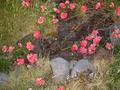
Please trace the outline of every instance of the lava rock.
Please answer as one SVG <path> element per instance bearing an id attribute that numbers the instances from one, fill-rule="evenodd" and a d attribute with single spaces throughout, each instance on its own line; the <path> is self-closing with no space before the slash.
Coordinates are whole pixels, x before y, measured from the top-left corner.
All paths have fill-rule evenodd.
<path id="1" fill-rule="evenodd" d="M 65 81 L 66 80 L 69 74 L 69 72 L 70 68 L 69 70 L 70 65 L 69 67 L 70 63 L 64 59 L 60 57 L 58 57 L 56 58 L 51 60 L 51 65 L 54 77 L 52 78 L 56 79 L 54 80 L 58 82 Z"/>
<path id="2" fill-rule="evenodd" d="M 80 60 L 77 62 L 76 62 L 71 71 L 71 77 L 72 79 L 77 78 L 80 74 L 86 72 L 84 73 L 90 74 L 91 73 L 95 73 L 96 71 L 95 67 L 86 59 L 82 59 Z"/>
<path id="3" fill-rule="evenodd" d="M 0 73 L 0 85 L 3 85 L 8 79 L 8 75 L 4 73 Z"/>

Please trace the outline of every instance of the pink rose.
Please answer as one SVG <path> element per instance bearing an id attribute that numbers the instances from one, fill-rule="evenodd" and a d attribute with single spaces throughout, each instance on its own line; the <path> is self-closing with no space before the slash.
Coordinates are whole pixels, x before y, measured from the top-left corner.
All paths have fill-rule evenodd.
<path id="1" fill-rule="evenodd" d="M 88 49 L 88 54 L 90 54 L 91 56 L 91 54 L 95 53 L 96 49 L 96 44 L 91 44 Z"/>
<path id="2" fill-rule="evenodd" d="M 120 6 L 118 6 L 116 11 L 118 16 L 120 16 Z"/>
<path id="3" fill-rule="evenodd" d="M 59 90 L 65 90 L 64 86 L 60 86 L 56 89 Z"/>
<path id="4" fill-rule="evenodd" d="M 58 23 L 59 20 L 57 18 L 53 17 L 52 20 L 53 25 L 54 24 Z"/>
<path id="5" fill-rule="evenodd" d="M 68 14 L 66 13 L 61 13 L 60 15 L 61 19 L 66 19 L 68 16 Z"/>
<path id="6" fill-rule="evenodd" d="M 4 45 L 2 48 L 2 52 L 7 53 L 8 50 L 8 46 Z"/>
<path id="7" fill-rule="evenodd" d="M 59 6 L 60 8 L 65 9 L 66 8 L 66 4 L 64 3 L 60 3 Z"/>
<path id="8" fill-rule="evenodd" d="M 23 65 L 24 63 L 24 59 L 20 58 L 19 58 L 16 60 L 18 66 L 19 65 Z"/>
<path id="9" fill-rule="evenodd" d="M 117 38 L 120 38 L 120 34 L 116 35 L 119 37 Z"/>
<path id="10" fill-rule="evenodd" d="M 32 42 L 28 41 L 30 42 L 27 42 L 26 47 L 29 51 L 32 51 L 34 48 L 34 44 L 33 46 Z"/>
<path id="11" fill-rule="evenodd" d="M 12 53 L 15 48 L 16 47 L 10 46 L 9 47 L 7 52 L 10 53 Z"/>
<path id="12" fill-rule="evenodd" d="M 90 47 L 90 49 L 95 51 L 96 49 L 96 44 L 90 44 L 89 49 Z"/>
<path id="13" fill-rule="evenodd" d="M 117 34 L 113 32 L 112 35 L 111 33 L 112 38 L 118 38 L 118 35 Z"/>
<path id="14" fill-rule="evenodd" d="M 43 24 L 45 20 L 45 17 L 39 17 L 37 21 L 38 24 Z"/>
<path id="15" fill-rule="evenodd" d="M 40 31 L 36 31 L 33 33 L 33 37 L 36 39 L 39 39 L 41 35 L 40 36 Z"/>
<path id="16" fill-rule="evenodd" d="M 100 9 L 102 6 L 101 2 L 97 2 L 96 7 L 96 9 Z"/>
<path id="17" fill-rule="evenodd" d="M 29 7 L 30 5 L 30 0 L 23 0 L 22 2 L 22 6 L 25 7 Z"/>
<path id="18" fill-rule="evenodd" d="M 115 2 L 110 2 L 110 3 L 109 7 L 112 8 L 115 6 L 114 3 Z"/>
<path id="19" fill-rule="evenodd" d="M 98 35 L 98 31 L 97 30 L 93 30 L 91 34 L 95 37 L 96 36 Z"/>
<path id="20" fill-rule="evenodd" d="M 37 55 L 38 54 L 35 54 L 31 53 L 27 55 L 27 58 L 30 64 L 31 63 L 32 64 L 36 62 L 38 58 Z"/>
<path id="21" fill-rule="evenodd" d="M 87 6 L 86 5 L 82 5 L 81 7 L 81 11 L 82 13 L 86 13 L 87 9 Z"/>
<path id="22" fill-rule="evenodd" d="M 86 40 L 82 40 L 80 43 L 81 48 L 82 47 L 86 47 L 88 42 Z"/>
<path id="23" fill-rule="evenodd" d="M 77 44 L 73 44 L 71 50 L 72 52 L 76 52 L 78 49 L 78 48 Z"/>
<path id="24" fill-rule="evenodd" d="M 70 9 L 73 10 L 75 9 L 75 3 L 70 3 Z"/>
<path id="25" fill-rule="evenodd" d="M 35 85 L 43 86 L 45 84 L 45 80 L 42 78 L 36 78 L 35 83 L 37 84 Z"/>
<path id="26" fill-rule="evenodd" d="M 109 50 L 111 50 L 113 47 L 111 43 L 107 42 L 105 45 L 105 48 Z"/>
<path id="27" fill-rule="evenodd" d="M 21 42 L 18 42 L 18 47 L 20 48 L 24 47 L 23 46 Z"/>
<path id="28" fill-rule="evenodd" d="M 95 44 L 99 44 L 102 38 L 103 37 L 97 36 L 93 39 L 93 43 Z"/>
<path id="29" fill-rule="evenodd" d="M 45 5 L 41 5 L 40 7 L 40 11 L 43 12 L 47 9 Z"/>
<path id="30" fill-rule="evenodd" d="M 88 41 L 92 39 L 92 37 L 91 36 L 87 36 L 86 35 L 85 40 L 89 40 Z"/>
<path id="31" fill-rule="evenodd" d="M 58 14 L 61 12 L 58 8 L 53 8 L 54 12 Z"/>
<path id="32" fill-rule="evenodd" d="M 87 49 L 84 47 L 80 47 L 80 53 L 83 54 L 87 54 Z"/>
<path id="33" fill-rule="evenodd" d="M 88 54 L 90 55 L 95 53 L 95 51 L 94 51 L 90 48 L 88 48 Z"/>
<path id="34" fill-rule="evenodd" d="M 69 4 L 70 2 L 71 1 L 67 0 L 65 2 L 65 4 Z"/>

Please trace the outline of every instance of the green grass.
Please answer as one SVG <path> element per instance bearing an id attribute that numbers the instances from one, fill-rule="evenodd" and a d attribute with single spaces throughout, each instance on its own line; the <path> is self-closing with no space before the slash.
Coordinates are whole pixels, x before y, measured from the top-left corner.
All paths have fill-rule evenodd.
<path id="1" fill-rule="evenodd" d="M 41 4 L 42 4 L 41 0 L 37 0 L 32 0 L 32 6 L 29 8 L 23 8 L 21 5 L 21 0 L 0 0 L 0 47 L 3 45 L 7 44 L 11 45 L 16 43 L 18 39 L 19 39 L 32 32 L 39 29 L 40 31 L 41 29 L 42 33 L 46 35 L 47 34 L 50 32 L 54 32 L 56 30 L 56 26 L 53 26 L 50 21 L 50 18 L 52 14 L 51 7 L 53 7 L 55 5 L 48 2 L 50 1 L 46 2 L 43 0 L 45 5 L 46 4 L 49 4 L 48 8 L 46 13 L 43 14 L 39 12 L 40 3 Z M 15 77 L 14 71 L 10 72 L 8 81 L 4 86 L 0 86 L 0 90 L 28 90 L 28 88 L 32 88 L 34 90 L 56 90 L 56 89 L 58 86 L 58 84 L 54 83 L 52 80 L 52 72 L 50 66 L 49 58 L 42 58 L 44 59 L 39 59 L 38 63 L 37 61 L 37 66 L 36 68 L 30 67 L 29 69 L 25 69 L 27 68 L 23 66 L 20 67 L 20 71 L 19 76 L 20 77 L 16 78 Z M 108 74 L 108 71 L 111 70 L 106 60 L 97 60 L 96 59 L 95 64 L 97 67 L 98 68 L 97 73 L 94 78 L 90 79 L 90 81 L 85 77 L 82 78 L 82 75 L 79 80 L 75 81 L 70 81 L 69 83 L 65 83 L 64 85 L 66 88 L 66 90 L 119 90 L 120 81 L 119 79 L 117 83 L 113 83 L 112 84 L 111 79 Z M 36 24 L 37 18 L 42 15 L 48 16 L 47 17 L 47 23 L 42 26 Z M 35 84 L 35 80 L 37 77 L 41 77 L 45 78 L 46 82 L 45 86 L 38 86 Z M 110 0 L 105 0 L 108 1 Z M 83 1 L 85 0 L 81 0 Z M 118 0 L 114 0 L 116 1 Z"/>
<path id="2" fill-rule="evenodd" d="M 34 32 L 36 30 L 41 30 L 45 34 L 49 32 L 54 31 L 56 30 L 56 26 L 53 26 L 50 20 L 50 17 L 52 17 L 52 10 L 53 9 L 49 7 L 52 7 L 55 5 L 49 3 L 49 1 L 47 2 L 46 3 L 50 5 L 45 13 L 40 13 L 40 9 L 39 8 L 42 3 L 41 0 L 40 1 L 38 0 L 32 1 L 31 7 L 27 8 L 22 7 L 21 2 L 21 0 L 4 0 L 6 1 L 1 0 L 0 3 L 0 15 L 1 13 L 0 18 L 0 46 L 4 45 L 5 44 L 12 44 L 16 42 L 17 40 L 30 33 L 30 32 Z M 43 25 L 37 25 L 37 18 L 42 15 L 46 16 L 46 23 Z"/>
<path id="3" fill-rule="evenodd" d="M 1 0 L 0 3 L 1 1 L 0 8 L 1 6 L 0 11 L 0 15 L 1 13 L 0 18 L 0 45 L 6 44 L 10 43 L 8 44 L 12 44 L 16 42 L 17 40 L 18 39 L 22 37 L 26 34 L 34 31 L 34 29 L 35 31 L 37 27 L 36 26 L 36 18 L 37 16 L 36 11 L 34 7 L 32 8 L 33 7 L 29 8 L 23 8 L 21 5 L 21 0 Z"/>
<path id="4" fill-rule="evenodd" d="M 53 87 L 55 90 L 56 86 L 55 87 L 54 83 L 50 83 L 52 82 L 50 78 L 51 74 L 50 72 L 51 72 L 50 64 L 48 58 L 42 58 L 44 59 L 39 59 L 38 63 L 37 61 L 37 66 L 35 67 L 29 67 L 29 69 L 26 69 L 26 67 L 22 66 L 18 69 L 20 69 L 19 76 L 18 78 L 15 78 L 15 73 L 13 72 L 10 73 L 10 76 L 8 81 L 4 86 L 0 87 L 0 90 L 28 90 L 28 88 L 32 88 L 34 90 L 53 90 Z M 37 86 L 35 83 L 35 79 L 38 77 L 42 77 L 46 80 L 46 84 L 43 86 Z"/>

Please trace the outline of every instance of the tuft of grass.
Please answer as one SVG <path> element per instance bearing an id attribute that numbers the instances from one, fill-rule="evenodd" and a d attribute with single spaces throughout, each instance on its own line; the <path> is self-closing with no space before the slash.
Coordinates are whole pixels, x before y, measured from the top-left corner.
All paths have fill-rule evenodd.
<path id="1" fill-rule="evenodd" d="M 5 85 L 0 87 L 0 90 L 29 90 L 27 89 L 32 88 L 32 90 L 53 90 L 57 87 L 53 84 L 55 83 L 52 83 L 51 75 L 51 71 L 49 59 L 47 58 L 42 58 L 44 59 L 39 59 L 39 60 L 36 65 L 38 65 L 34 67 L 30 66 L 29 66 L 28 70 L 25 66 L 20 66 L 19 70 L 19 74 L 18 78 L 15 78 L 15 72 L 12 72 L 10 73 L 8 83 L 7 81 Z M 44 86 L 38 86 L 35 84 L 35 80 L 37 77 L 41 77 L 45 79 L 46 83 Z"/>
<path id="2" fill-rule="evenodd" d="M 108 76 L 109 76 L 108 70 L 109 70 L 110 61 L 104 60 L 96 60 L 94 61 L 94 65 L 95 65 L 97 69 L 97 73 L 92 77 L 88 77 L 84 75 L 80 75 L 80 78 L 77 80 L 68 81 L 67 83 L 65 82 L 62 84 L 56 84 L 52 79 L 52 71 L 51 71 L 49 58 L 42 58 L 44 59 L 39 59 L 38 63 L 37 61 L 37 66 L 35 67 L 30 66 L 29 69 L 26 69 L 24 66 L 20 67 L 19 76 L 18 78 L 15 78 L 15 76 L 14 72 L 11 72 L 9 78 L 8 82 L 3 86 L 0 87 L 0 90 L 29 90 L 27 89 L 32 88 L 32 90 L 56 90 L 59 85 L 64 85 L 66 89 L 64 90 L 119 90 L 119 82 L 115 85 L 116 84 L 111 83 L 111 81 Z M 38 77 L 43 77 L 45 79 L 46 83 L 44 86 L 37 86 L 35 83 L 35 79 Z M 118 86 L 116 86 L 117 84 Z"/>

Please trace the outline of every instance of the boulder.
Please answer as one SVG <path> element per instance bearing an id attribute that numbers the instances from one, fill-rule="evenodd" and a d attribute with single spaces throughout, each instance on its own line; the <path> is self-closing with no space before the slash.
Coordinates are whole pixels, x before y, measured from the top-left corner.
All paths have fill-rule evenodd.
<path id="1" fill-rule="evenodd" d="M 71 78 L 77 78 L 80 74 L 86 72 L 84 73 L 90 74 L 91 73 L 95 73 L 96 71 L 95 67 L 86 59 L 82 59 L 80 60 L 77 62 L 76 62 L 71 71 Z"/>
<path id="2" fill-rule="evenodd" d="M 70 63 L 66 60 L 60 57 L 58 57 L 56 58 L 51 60 L 51 66 L 53 73 L 54 77 L 53 75 L 54 80 L 58 82 L 65 81 L 69 75 L 69 70 L 70 70 L 69 66 L 70 68 Z"/>
<path id="3" fill-rule="evenodd" d="M 0 85 L 3 85 L 8 79 L 8 75 L 4 73 L 0 73 Z"/>

